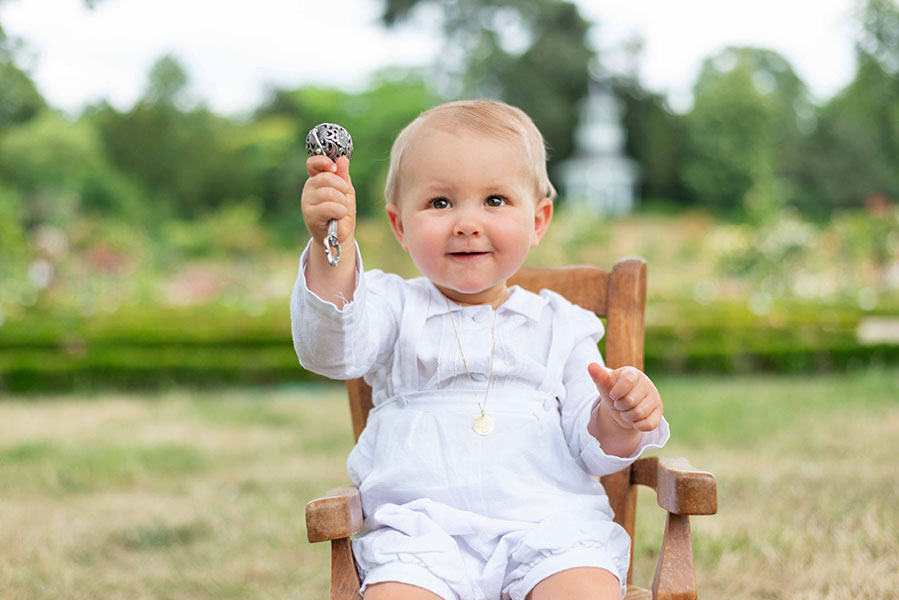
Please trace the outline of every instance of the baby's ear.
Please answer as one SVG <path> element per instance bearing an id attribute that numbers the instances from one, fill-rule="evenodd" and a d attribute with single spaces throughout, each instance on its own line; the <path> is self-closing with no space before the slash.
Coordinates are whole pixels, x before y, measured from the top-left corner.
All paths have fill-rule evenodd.
<path id="1" fill-rule="evenodd" d="M 545 197 L 538 200 L 535 209 L 534 232 L 534 237 L 531 246 L 532 248 L 537 246 L 544 235 L 551 221 L 553 213 L 554 206 L 551 198 Z"/>
<path id="2" fill-rule="evenodd" d="M 409 251 L 404 241 L 404 229 L 399 209 L 394 203 L 388 203 L 385 208 L 391 229 L 393 232 L 395 237 L 402 247 L 403 249 Z"/>

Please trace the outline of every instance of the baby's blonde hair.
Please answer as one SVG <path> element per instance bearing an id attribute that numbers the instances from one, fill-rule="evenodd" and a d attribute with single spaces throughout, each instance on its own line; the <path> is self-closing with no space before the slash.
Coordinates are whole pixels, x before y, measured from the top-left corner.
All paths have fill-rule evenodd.
<path id="1" fill-rule="evenodd" d="M 518 108 L 496 100 L 466 100 L 446 103 L 423 112 L 398 135 L 392 147 L 384 195 L 388 204 L 397 204 L 400 191 L 400 173 L 406 151 L 417 133 L 427 124 L 448 126 L 452 129 L 461 128 L 486 136 L 497 136 L 522 145 L 539 199 L 543 197 L 555 200 L 556 191 L 549 179 L 546 164 L 546 150 L 543 136 L 528 115 Z"/>

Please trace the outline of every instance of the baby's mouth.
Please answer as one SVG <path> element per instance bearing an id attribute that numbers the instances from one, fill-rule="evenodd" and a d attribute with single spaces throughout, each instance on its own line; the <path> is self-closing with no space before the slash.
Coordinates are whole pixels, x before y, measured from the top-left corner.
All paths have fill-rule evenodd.
<path id="1" fill-rule="evenodd" d="M 449 255 L 455 258 L 462 259 L 473 259 L 487 255 L 489 253 L 486 251 L 458 251 L 456 252 L 450 252 Z"/>

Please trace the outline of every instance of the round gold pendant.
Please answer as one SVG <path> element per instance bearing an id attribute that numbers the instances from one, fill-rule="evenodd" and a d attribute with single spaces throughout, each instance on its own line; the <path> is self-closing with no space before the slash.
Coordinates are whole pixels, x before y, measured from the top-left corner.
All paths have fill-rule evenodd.
<path id="1" fill-rule="evenodd" d="M 474 419 L 472 423 L 473 430 L 480 435 L 489 435 L 493 430 L 494 424 L 491 418 L 485 414 L 481 414 Z"/>

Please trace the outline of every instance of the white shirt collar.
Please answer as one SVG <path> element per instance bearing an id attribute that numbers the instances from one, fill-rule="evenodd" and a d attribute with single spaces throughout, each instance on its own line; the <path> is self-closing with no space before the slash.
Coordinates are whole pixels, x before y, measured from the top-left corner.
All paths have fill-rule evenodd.
<path id="1" fill-rule="evenodd" d="M 515 285 L 509 288 L 511 293 L 508 298 L 499 306 L 498 310 L 515 312 L 535 321 L 539 320 L 547 303 L 545 298 Z M 426 318 L 447 314 L 447 304 L 444 295 L 431 281 L 423 277 L 412 281 L 419 281 L 423 283 L 424 290 L 428 295 L 429 302 L 427 303 Z M 467 308 L 450 301 L 450 307 L 454 310 Z"/>

